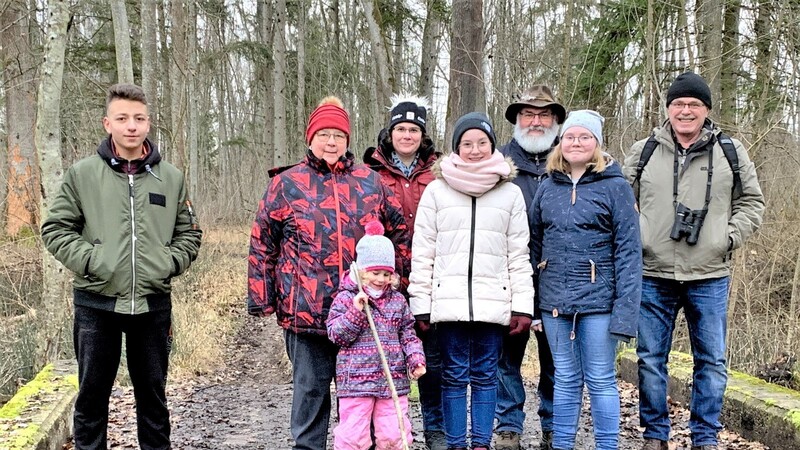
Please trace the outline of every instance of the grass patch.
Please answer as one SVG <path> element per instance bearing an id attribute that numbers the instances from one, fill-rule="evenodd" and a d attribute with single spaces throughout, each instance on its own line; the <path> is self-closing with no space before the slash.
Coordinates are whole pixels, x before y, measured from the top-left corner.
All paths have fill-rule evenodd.
<path id="1" fill-rule="evenodd" d="M 246 271 L 249 229 L 240 228 L 205 229 L 199 256 L 187 272 L 174 281 L 173 302 L 173 333 L 174 339 L 170 371 L 172 376 L 183 378 L 210 372 L 223 365 L 225 346 L 238 324 L 239 310 L 243 309 L 246 285 Z"/>

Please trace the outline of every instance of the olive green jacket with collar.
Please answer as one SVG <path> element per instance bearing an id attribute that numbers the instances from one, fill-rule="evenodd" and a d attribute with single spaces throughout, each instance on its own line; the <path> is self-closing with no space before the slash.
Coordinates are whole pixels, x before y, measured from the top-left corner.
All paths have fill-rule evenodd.
<path id="1" fill-rule="evenodd" d="M 53 200 L 49 213 L 42 226 L 42 237 L 45 247 L 74 274 L 75 304 L 125 314 L 138 314 L 170 308 L 171 279 L 185 271 L 197 256 L 202 235 L 188 200 L 182 172 L 172 165 L 161 161 L 158 150 L 152 142 L 145 141 L 150 150 L 134 174 L 129 175 L 120 168 L 124 162 L 115 158 L 107 138 L 98 149 L 97 154 L 80 160 L 67 170 L 62 186 Z"/>
<path id="2" fill-rule="evenodd" d="M 653 132 L 659 144 L 643 170 L 638 186 L 634 186 L 640 212 L 640 223 L 643 248 L 643 274 L 647 276 L 685 281 L 716 278 L 730 275 L 729 262 L 731 251 L 741 246 L 746 239 L 758 229 L 761 224 L 765 205 L 753 163 L 741 142 L 733 139 L 739 162 L 743 194 L 737 197 L 733 195 L 733 172 L 717 140 L 720 130 L 708 119 L 699 138 L 687 151 L 685 158 L 679 167 L 677 201 L 694 210 L 701 210 L 704 205 L 708 175 L 708 150 L 712 151 L 712 165 L 711 198 L 706 217 L 695 246 L 688 245 L 685 237 L 678 242 L 669 238 L 675 218 L 675 209 L 673 205 L 673 170 L 676 146 L 669 121 Z M 634 144 L 625 160 L 624 173 L 629 182 L 633 182 L 646 138 Z"/>

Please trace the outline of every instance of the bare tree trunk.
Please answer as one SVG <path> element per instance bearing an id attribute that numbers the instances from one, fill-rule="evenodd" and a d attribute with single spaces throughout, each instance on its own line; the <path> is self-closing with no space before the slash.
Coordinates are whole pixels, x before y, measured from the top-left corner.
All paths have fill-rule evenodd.
<path id="1" fill-rule="evenodd" d="M 730 131 L 736 129 L 738 108 L 736 104 L 738 71 L 740 67 L 738 32 L 741 0 L 726 0 L 724 14 L 724 29 L 722 39 L 722 44 L 720 82 L 720 96 L 717 108 L 721 124 Z"/>
<path id="2" fill-rule="evenodd" d="M 442 0 L 427 0 L 427 15 L 424 26 L 423 32 L 421 56 L 420 69 L 417 91 L 431 100 L 433 97 L 433 93 L 435 73 L 440 48 L 439 41 L 442 35 L 443 21 L 443 12 L 446 6 Z"/>
<path id="3" fill-rule="evenodd" d="M 167 32 L 159 33 L 161 50 L 158 54 L 159 58 L 159 70 L 163 78 L 161 82 L 162 95 L 160 97 L 160 123 L 155 124 L 164 137 L 161 141 L 161 155 L 167 160 L 172 160 L 171 156 L 174 152 L 172 147 L 173 135 L 174 131 L 166 128 L 172 125 L 172 84 L 170 79 L 173 68 L 170 60 L 171 54 L 168 45 Z M 160 30 L 167 30 L 165 17 L 166 15 L 164 0 L 154 0 L 157 2 L 158 26 Z"/>
<path id="4" fill-rule="evenodd" d="M 389 57 L 389 52 L 386 46 L 385 33 L 382 32 L 380 12 L 373 0 L 362 0 L 362 5 L 368 26 L 370 46 L 375 60 L 375 69 L 374 73 L 376 78 L 373 87 L 375 91 L 375 101 L 369 103 L 370 107 L 370 117 L 369 136 L 377 136 L 384 121 L 383 116 L 380 112 L 380 108 L 388 104 L 391 96 L 394 74 L 390 72 L 391 64 Z"/>
<path id="5" fill-rule="evenodd" d="M 142 36 L 141 37 L 141 58 L 142 62 L 141 67 L 142 79 L 141 84 L 148 98 L 148 106 L 150 115 L 156 123 L 160 123 L 159 118 L 159 110 L 158 79 L 157 75 L 158 67 L 158 43 L 156 3 L 152 0 L 140 0 Z M 155 141 L 157 145 L 161 145 L 160 134 L 155 126 L 150 133 L 150 138 Z"/>
<path id="6" fill-rule="evenodd" d="M 661 117 L 661 113 L 657 105 L 661 104 L 659 97 L 659 92 L 656 80 L 656 51 L 654 11 L 654 0 L 647 0 L 647 20 L 644 35 L 645 46 L 644 51 L 645 58 L 644 65 L 644 72 L 643 76 L 644 80 L 643 100 L 642 129 L 640 135 L 647 135 L 659 122 Z"/>
<path id="7" fill-rule="evenodd" d="M 296 96 L 297 100 L 296 107 L 297 138 L 292 139 L 292 148 L 302 148 L 304 143 L 306 114 L 305 109 L 305 80 L 306 74 L 305 65 L 306 53 L 305 49 L 306 31 L 307 22 L 305 14 L 299 14 L 297 26 L 297 36 L 295 45 L 297 49 L 297 91 Z M 307 11 L 306 0 L 299 0 L 300 11 Z"/>
<path id="8" fill-rule="evenodd" d="M 188 181 L 190 194 L 197 195 L 199 178 L 198 133 L 199 122 L 198 117 L 199 111 L 197 87 L 197 25 L 196 2 L 188 2 L 187 44 L 187 66 L 188 70 L 186 79 L 187 105 L 188 120 L 187 121 L 189 172 Z"/>
<path id="9" fill-rule="evenodd" d="M 722 0 L 698 0 L 698 16 L 696 20 L 698 28 L 698 43 L 700 51 L 700 61 L 701 73 L 708 83 L 712 94 L 712 98 L 719 99 L 721 95 L 721 78 L 722 32 Z"/>
<path id="10" fill-rule="evenodd" d="M 117 68 L 118 82 L 131 84 L 134 83 L 133 69 L 128 20 L 125 4 L 125 0 L 109 0 L 112 16 L 115 40 L 115 48 Z"/>
<path id="11" fill-rule="evenodd" d="M 5 231 L 10 235 L 17 235 L 24 227 L 33 228 L 37 226 L 37 213 L 39 201 L 39 183 L 34 140 L 34 129 L 36 114 L 36 69 L 37 63 L 34 59 L 29 31 L 32 14 L 24 1 L 12 1 L 2 13 L 2 22 L 4 26 L 0 31 L 0 54 L 4 76 L 5 102 L 7 126 L 7 159 L 8 163 Z"/>
<path id="12" fill-rule="evenodd" d="M 47 213 L 51 199 L 57 194 L 62 182 L 63 174 L 61 151 L 60 109 L 64 62 L 67 39 L 67 25 L 70 18 L 68 0 L 50 0 L 48 4 L 49 13 L 44 60 L 41 71 L 38 99 L 35 140 L 41 171 L 41 210 L 43 215 Z M 63 266 L 47 251 L 43 249 L 42 253 L 43 265 L 43 293 L 42 304 L 45 310 L 41 322 L 45 324 L 39 342 L 44 346 L 42 355 L 45 361 L 52 361 L 61 353 L 60 345 L 65 330 L 61 329 L 53 330 L 48 327 L 65 323 L 64 316 L 68 315 L 70 310 L 68 298 L 68 276 Z"/>
<path id="13" fill-rule="evenodd" d="M 452 10 L 449 99 L 448 106 L 448 117 L 445 142 L 451 141 L 453 123 L 457 118 L 466 113 L 474 111 L 486 111 L 485 91 L 483 79 L 483 32 L 484 28 L 483 19 L 483 0 L 454 0 Z"/>
<path id="14" fill-rule="evenodd" d="M 287 146 L 286 127 L 286 98 L 285 85 L 286 63 L 286 45 L 285 41 L 286 25 L 286 0 L 278 0 L 276 4 L 274 38 L 274 68 L 273 75 L 274 97 L 274 156 L 273 163 L 276 167 L 285 165 L 289 163 L 290 150 Z"/>
<path id="15" fill-rule="evenodd" d="M 172 26 L 171 31 L 171 63 L 170 67 L 171 95 L 171 129 L 172 137 L 171 142 L 173 162 L 178 168 L 185 171 L 186 145 L 185 129 L 186 125 L 186 76 L 187 72 L 186 17 L 185 5 L 181 2 L 173 1 L 171 7 Z"/>

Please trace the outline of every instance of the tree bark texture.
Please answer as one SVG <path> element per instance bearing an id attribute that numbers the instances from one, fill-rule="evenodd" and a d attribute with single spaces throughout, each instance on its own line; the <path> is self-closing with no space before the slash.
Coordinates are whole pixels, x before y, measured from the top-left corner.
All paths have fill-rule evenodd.
<path id="1" fill-rule="evenodd" d="M 39 182 L 34 139 L 34 127 L 36 115 L 36 90 L 38 62 L 35 58 L 30 34 L 32 15 L 25 1 L 12 1 L 2 13 L 2 22 L 4 26 L 0 29 L 3 82 L 7 127 L 7 158 L 8 172 L 5 176 L 7 189 L 5 216 L 5 232 L 12 236 L 16 236 L 25 228 L 32 229 L 38 227 Z"/>
<path id="2" fill-rule="evenodd" d="M 453 125 L 457 118 L 468 112 L 477 111 L 485 112 L 486 106 L 485 91 L 483 73 L 483 32 L 484 28 L 483 19 L 483 0 L 454 0 L 452 14 L 450 65 L 450 78 L 447 129 L 445 141 L 449 143 Z"/>
<path id="3" fill-rule="evenodd" d="M 68 0 L 50 0 L 48 4 L 48 26 L 45 38 L 45 53 L 40 72 L 35 139 L 41 171 L 41 188 L 42 194 L 41 205 L 42 215 L 46 214 L 52 198 L 57 194 L 63 179 L 61 148 L 60 110 L 64 63 L 67 38 L 67 25 L 70 17 Z M 39 342 L 43 347 L 41 354 L 44 362 L 55 360 L 63 350 L 61 346 L 62 338 L 67 331 L 62 328 L 51 329 L 65 322 L 64 317 L 69 314 L 68 277 L 66 269 L 44 248 L 42 252 L 43 268 L 43 293 L 42 304 L 45 311 Z"/>
<path id="4" fill-rule="evenodd" d="M 134 84 L 134 79 L 130 37 L 130 30 L 125 3 L 125 0 L 109 0 L 112 17 L 115 41 L 115 50 L 117 66 L 118 82 L 121 83 Z"/>

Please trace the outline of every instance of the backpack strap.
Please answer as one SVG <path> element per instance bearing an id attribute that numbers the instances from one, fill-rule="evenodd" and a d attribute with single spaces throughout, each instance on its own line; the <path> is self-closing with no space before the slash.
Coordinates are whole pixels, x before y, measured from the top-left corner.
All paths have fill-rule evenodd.
<path id="1" fill-rule="evenodd" d="M 733 197 L 737 198 L 743 195 L 743 187 L 740 174 L 740 169 L 738 157 L 735 146 L 731 138 L 723 133 L 719 133 L 717 140 L 721 147 L 724 155 L 731 168 L 733 176 Z M 636 174 L 634 179 L 631 183 L 632 188 L 636 183 L 636 195 L 638 199 L 639 189 L 639 182 L 644 168 L 653 154 L 658 143 L 654 135 L 650 135 L 644 146 L 638 163 L 636 167 Z"/>
<path id="2" fill-rule="evenodd" d="M 653 154 L 658 144 L 654 134 L 649 137 L 645 143 L 639 158 L 636 168 L 635 178 L 631 183 L 632 188 L 636 184 L 636 197 L 638 200 L 640 187 L 640 179 L 644 168 Z"/>
<path id="3" fill-rule="evenodd" d="M 730 137 L 722 133 L 720 133 L 718 137 L 718 141 L 731 168 L 733 175 L 733 195 L 735 199 L 743 195 L 743 188 L 740 173 L 740 169 L 738 157 L 734 143 Z"/>

